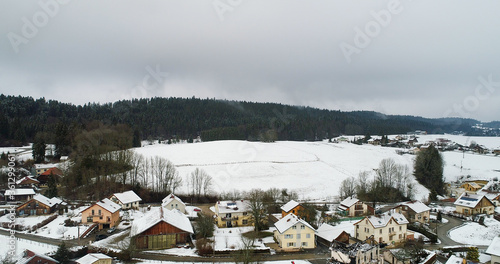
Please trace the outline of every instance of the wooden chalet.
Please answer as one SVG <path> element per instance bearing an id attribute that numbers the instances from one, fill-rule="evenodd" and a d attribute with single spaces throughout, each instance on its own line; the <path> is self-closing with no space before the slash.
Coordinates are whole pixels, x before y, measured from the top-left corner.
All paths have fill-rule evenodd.
<path id="1" fill-rule="evenodd" d="M 16 214 L 20 216 L 35 215 L 45 215 L 50 214 L 56 211 L 58 207 L 63 201 L 58 198 L 48 198 L 41 194 L 35 194 L 33 198 L 16 208 Z"/>
<path id="2" fill-rule="evenodd" d="M 194 233 L 192 226 L 187 216 L 178 210 L 167 210 L 162 207 L 157 208 L 153 208 L 142 217 L 133 221 L 131 229 L 130 236 L 137 249 L 161 249 L 172 248 L 179 244 L 184 244 L 190 242 L 190 235 Z"/>

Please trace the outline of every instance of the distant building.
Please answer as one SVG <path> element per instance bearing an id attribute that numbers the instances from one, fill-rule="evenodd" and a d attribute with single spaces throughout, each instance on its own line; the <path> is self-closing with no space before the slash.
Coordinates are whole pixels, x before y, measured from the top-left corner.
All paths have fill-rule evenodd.
<path id="1" fill-rule="evenodd" d="M 75 261 L 75 262 L 79 264 L 111 264 L 112 262 L 112 258 L 104 254 L 100 253 L 90 253 Z"/>
<path id="2" fill-rule="evenodd" d="M 47 186 L 49 181 L 50 177 L 54 177 L 57 183 L 60 180 L 63 174 L 63 173 L 60 169 L 56 167 L 51 167 L 53 168 L 48 169 L 42 173 L 37 177 L 37 179 L 40 183 L 40 186 L 43 187 Z"/>
<path id="3" fill-rule="evenodd" d="M 162 200 L 162 207 L 168 210 L 172 210 L 176 209 L 185 214 L 186 212 L 186 206 L 184 202 L 178 197 L 173 194 L 171 194 L 167 196 Z"/>
<path id="4" fill-rule="evenodd" d="M 175 247 L 178 244 L 184 244 L 189 242 L 190 235 L 194 233 L 192 226 L 187 216 L 178 210 L 167 210 L 162 207 L 157 208 L 153 208 L 142 217 L 133 221 L 131 229 L 130 236 L 138 249 L 163 249 Z"/>
<path id="5" fill-rule="evenodd" d="M 282 218 L 291 213 L 295 214 L 296 215 L 301 215 L 303 211 L 304 213 L 305 208 L 299 203 L 293 200 L 291 200 L 280 208 L 282 212 Z"/>
<path id="6" fill-rule="evenodd" d="M 251 226 L 252 224 L 250 220 L 251 218 L 250 214 L 249 202 L 244 200 L 239 200 L 237 201 L 218 201 L 215 205 L 215 209 L 216 225 L 220 228 L 232 227 L 247 226 Z"/>
<path id="7" fill-rule="evenodd" d="M 401 214 L 388 212 L 378 216 L 367 216 L 361 220 L 354 224 L 355 228 L 355 238 L 361 240 L 366 240 L 372 236 L 375 241 L 379 243 L 397 243 L 402 242 L 407 239 L 413 239 L 414 233 L 407 231 L 408 220 Z"/>
<path id="8" fill-rule="evenodd" d="M 401 204 L 394 208 L 394 210 L 398 213 L 403 214 L 410 222 L 411 223 L 418 222 L 423 224 L 428 222 L 430 218 L 430 210 L 431 210 L 428 206 L 423 203 L 419 201 L 409 201 L 411 202 L 406 202 Z"/>
<path id="9" fill-rule="evenodd" d="M 62 200 L 58 198 L 48 198 L 41 194 L 35 194 L 33 198 L 17 207 L 16 210 L 17 215 L 21 216 L 38 215 L 45 215 L 53 213 L 58 207 L 62 202 Z"/>
<path id="10" fill-rule="evenodd" d="M 349 244 L 349 240 L 350 236 L 347 232 L 341 229 L 335 227 L 331 225 L 324 223 L 316 230 L 316 235 L 318 243 L 320 243 L 327 247 L 330 247 L 334 241 L 346 244 Z"/>
<path id="11" fill-rule="evenodd" d="M 122 209 L 122 210 L 131 209 L 137 209 L 139 208 L 139 204 L 142 200 L 134 191 L 130 190 L 129 191 L 118 193 L 113 194 L 110 198 L 110 200 L 120 205 Z"/>
<path id="12" fill-rule="evenodd" d="M 43 254 L 36 253 L 36 252 L 26 249 L 23 253 L 23 254 L 22 258 L 17 261 L 16 264 L 57 264 L 60 262 L 56 260 Z"/>
<path id="13" fill-rule="evenodd" d="M 17 188 L 32 188 L 37 186 L 41 183 L 39 181 L 32 176 L 25 176 L 16 182 Z"/>
<path id="14" fill-rule="evenodd" d="M 34 167 L 36 174 L 36 175 L 40 175 L 45 172 L 49 170 L 49 169 L 56 168 L 55 164 L 35 164 Z"/>
<path id="15" fill-rule="evenodd" d="M 341 202 L 338 208 L 338 210 L 340 214 L 352 217 L 371 215 L 373 215 L 375 210 L 372 207 L 356 198 L 350 197 L 348 197 Z"/>
<path id="16" fill-rule="evenodd" d="M 456 207 L 456 212 L 460 214 L 467 215 L 486 214 L 490 215 L 494 214 L 494 209 L 495 205 L 483 194 L 472 194 L 465 192 L 456 200 L 454 204 Z"/>
<path id="17" fill-rule="evenodd" d="M 18 188 L 14 189 L 10 189 L 6 190 L 4 195 L 5 199 L 5 201 L 19 201 L 24 202 L 32 199 L 35 194 L 35 191 L 31 188 Z"/>
<path id="18" fill-rule="evenodd" d="M 117 204 L 106 198 L 94 204 L 82 211 L 82 223 L 86 224 L 90 223 L 94 223 L 98 224 L 99 230 L 116 226 L 119 220 L 120 205 Z"/>
<path id="19" fill-rule="evenodd" d="M 304 220 L 291 213 L 280 220 L 273 225 L 277 228 L 274 232 L 274 237 L 279 245 L 283 250 L 306 249 L 312 249 L 316 247 L 315 242 L 315 229 L 309 224 Z"/>

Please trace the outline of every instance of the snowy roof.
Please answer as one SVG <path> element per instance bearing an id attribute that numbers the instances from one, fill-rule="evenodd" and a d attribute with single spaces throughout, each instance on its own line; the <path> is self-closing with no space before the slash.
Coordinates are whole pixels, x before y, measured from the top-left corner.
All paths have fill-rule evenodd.
<path id="1" fill-rule="evenodd" d="M 58 174 L 62 173 L 57 167 L 53 167 L 49 169 L 41 174 L 41 175 L 45 175 L 48 176 L 52 174 L 53 175 L 60 175 Z"/>
<path id="2" fill-rule="evenodd" d="M 492 255 L 496 256 L 500 256 L 500 237 L 498 236 L 497 236 L 492 240 L 491 244 L 488 247 L 486 251 L 486 253 Z"/>
<path id="3" fill-rule="evenodd" d="M 7 196 L 8 195 L 18 196 L 23 195 L 35 195 L 35 191 L 31 188 L 21 188 L 17 189 L 17 188 L 15 189 L 9 189 L 5 191 L 5 195 Z"/>
<path id="4" fill-rule="evenodd" d="M 283 233 L 290 228 L 295 225 L 299 223 L 300 223 L 308 227 L 314 231 L 316 230 L 312 227 L 312 226 L 302 219 L 301 219 L 292 213 L 290 213 L 274 224 L 278 232 Z"/>
<path id="5" fill-rule="evenodd" d="M 18 185 L 23 183 L 23 181 L 28 181 L 30 180 L 35 182 L 38 183 L 40 182 L 32 176 L 26 176 L 16 182 L 17 185 L 18 183 Z"/>
<path id="6" fill-rule="evenodd" d="M 452 255 L 447 261 L 445 264 L 462 264 L 464 260 L 463 258 L 458 257 L 454 255 Z"/>
<path id="7" fill-rule="evenodd" d="M 291 210 L 301 204 L 299 204 L 299 203 L 293 200 L 292 200 L 285 204 L 286 205 L 281 206 L 281 208 L 284 212 L 288 212 L 291 211 Z"/>
<path id="8" fill-rule="evenodd" d="M 407 219 L 401 214 L 397 213 L 391 213 L 387 212 L 379 216 L 372 216 L 366 217 L 371 223 L 375 228 L 379 228 L 387 226 L 391 219 L 395 219 L 396 223 L 400 225 L 409 223 Z M 362 221 L 364 221 L 364 219 L 362 219 L 362 220 L 356 223 L 356 224 Z"/>
<path id="9" fill-rule="evenodd" d="M 165 210 L 161 207 L 156 207 L 158 208 L 153 208 L 142 217 L 133 221 L 130 233 L 130 237 L 132 237 L 140 234 L 162 221 L 189 233 L 194 233 L 192 226 L 187 216 L 183 214 L 183 213 L 176 209 L 172 210 Z"/>
<path id="10" fill-rule="evenodd" d="M 483 190 L 481 190 L 476 194 L 483 195 L 491 201 L 492 201 L 499 197 L 500 195 L 500 193 L 496 192 L 490 192 Z"/>
<path id="11" fill-rule="evenodd" d="M 56 164 L 35 164 L 34 167 L 35 165 L 35 169 L 47 169 L 56 167 Z"/>
<path id="12" fill-rule="evenodd" d="M 33 200 L 34 199 L 50 207 L 52 207 L 56 205 L 61 203 L 63 201 L 58 198 L 49 198 L 41 194 L 37 194 L 33 196 Z"/>
<path id="13" fill-rule="evenodd" d="M 317 236 L 322 238 L 330 242 L 331 242 L 336 239 L 344 232 L 346 232 L 344 230 L 325 223 L 323 223 L 317 230 Z"/>
<path id="14" fill-rule="evenodd" d="M 408 207 L 416 213 L 420 213 L 428 211 L 430 211 L 430 208 L 426 205 L 423 203 L 419 201 L 411 201 L 409 202 L 402 203 L 398 206 L 406 206 Z"/>
<path id="15" fill-rule="evenodd" d="M 359 201 L 359 199 L 351 197 L 347 197 L 349 198 L 344 199 L 340 204 L 348 208 L 350 207 Z"/>
<path id="16" fill-rule="evenodd" d="M 75 261 L 80 264 L 90 264 L 94 263 L 99 260 L 108 259 L 112 259 L 112 258 L 104 254 L 100 253 L 90 253 Z"/>
<path id="17" fill-rule="evenodd" d="M 162 200 L 162 205 L 166 205 L 173 201 L 173 200 L 177 200 L 180 203 L 184 205 L 185 205 L 183 201 L 179 198 L 173 194 L 171 194 L 167 196 Z"/>
<path id="18" fill-rule="evenodd" d="M 107 198 L 106 198 L 101 201 L 99 201 L 94 205 L 97 205 L 110 212 L 110 213 L 114 213 L 121 209 L 121 206 L 113 202 Z M 88 209 L 93 206 L 87 207 L 84 211 Z"/>
<path id="19" fill-rule="evenodd" d="M 463 193 L 456 201 L 453 205 L 457 205 L 471 208 L 475 208 L 483 198 L 489 199 L 484 196 L 484 194 L 477 194 Z"/>
<path id="20" fill-rule="evenodd" d="M 27 256 L 24 257 L 19 259 L 16 263 L 17 264 L 25 264 L 30 262 L 33 258 L 37 257 L 51 261 L 57 263 L 59 263 L 60 262 L 48 256 L 43 254 L 39 254 L 30 250 L 25 250 L 25 254 L 28 254 L 27 251 L 31 253 L 32 256 L 25 255 Z"/>
<path id="21" fill-rule="evenodd" d="M 129 191 L 118 193 L 113 194 L 113 196 L 117 198 L 122 204 L 127 204 L 142 201 L 142 200 L 134 191 L 130 190 Z"/>
<path id="22" fill-rule="evenodd" d="M 250 211 L 248 203 L 248 201 L 243 200 L 240 200 L 236 201 L 221 201 L 217 202 L 218 204 L 218 214 L 233 213 L 242 212 L 246 212 Z"/>

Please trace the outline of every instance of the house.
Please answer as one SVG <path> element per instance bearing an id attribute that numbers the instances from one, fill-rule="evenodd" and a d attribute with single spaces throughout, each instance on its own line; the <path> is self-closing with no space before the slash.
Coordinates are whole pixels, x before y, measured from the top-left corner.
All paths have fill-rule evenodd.
<path id="1" fill-rule="evenodd" d="M 305 211 L 305 208 L 297 202 L 293 200 L 292 200 L 285 204 L 286 205 L 281 206 L 281 210 L 282 218 L 291 213 L 292 213 L 299 216 Z"/>
<path id="2" fill-rule="evenodd" d="M 316 236 L 318 243 L 320 243 L 327 247 L 330 247 L 334 241 L 346 244 L 349 244 L 349 240 L 350 236 L 345 230 L 338 228 L 335 227 L 326 223 L 323 223 L 316 231 Z"/>
<path id="3" fill-rule="evenodd" d="M 179 198 L 173 194 L 171 194 L 167 196 L 162 200 L 162 207 L 166 209 L 171 210 L 176 209 L 185 214 L 186 212 L 186 206 L 184 202 Z"/>
<path id="4" fill-rule="evenodd" d="M 39 181 L 32 176 L 26 176 L 20 179 L 21 180 L 16 181 L 16 184 L 18 188 L 32 188 L 37 186 L 41 183 Z"/>
<path id="5" fill-rule="evenodd" d="M 40 187 L 44 187 L 48 186 L 48 184 L 50 177 L 55 177 L 56 182 L 59 182 L 63 174 L 63 173 L 60 169 L 56 167 L 51 167 L 53 168 L 48 169 L 42 173 L 37 177 L 37 179 L 40 183 Z"/>
<path id="6" fill-rule="evenodd" d="M 82 211 L 82 224 L 94 223 L 98 224 L 99 230 L 116 226 L 118 224 L 119 218 L 120 206 L 117 204 L 106 198 L 94 204 Z"/>
<path id="7" fill-rule="evenodd" d="M 348 197 L 341 202 L 337 210 L 341 213 L 340 214 L 352 217 L 370 215 L 374 215 L 374 208 L 368 205 L 356 198 L 350 197 Z"/>
<path id="8" fill-rule="evenodd" d="M 131 190 L 128 191 L 114 194 L 110 197 L 110 200 L 120 205 L 122 209 L 122 210 L 129 209 L 138 209 L 139 207 L 139 202 L 143 200 L 133 191 Z"/>
<path id="9" fill-rule="evenodd" d="M 30 250 L 26 249 L 23 253 L 22 258 L 17 261 L 16 264 L 57 264 L 60 262 L 56 260 L 43 254 L 39 254 Z"/>
<path id="10" fill-rule="evenodd" d="M 179 244 L 184 244 L 189 242 L 190 235 L 194 233 L 192 226 L 187 216 L 178 210 L 167 210 L 162 207 L 157 208 L 153 208 L 142 217 L 133 221 L 130 233 L 133 242 L 138 249 L 161 249 L 172 248 Z"/>
<path id="11" fill-rule="evenodd" d="M 376 146 L 380 145 L 381 144 L 381 140 L 377 138 L 372 138 L 368 140 L 368 144 L 370 144 Z"/>
<path id="12" fill-rule="evenodd" d="M 500 147 L 497 148 L 493 150 L 493 154 L 498 155 L 500 155 Z"/>
<path id="13" fill-rule="evenodd" d="M 421 259 L 415 259 L 414 255 L 410 252 L 406 251 L 400 248 L 396 249 L 387 250 L 383 252 L 383 257 L 384 263 L 393 264 L 408 264 L 412 263 L 425 264 L 431 264 L 435 263 L 438 255 L 434 252 L 426 250 L 422 250 L 419 254 Z"/>
<path id="14" fill-rule="evenodd" d="M 16 214 L 20 216 L 37 215 L 45 215 L 53 213 L 62 202 L 59 198 L 54 197 L 52 198 L 48 198 L 41 194 L 35 194 L 33 198 L 17 207 L 16 210 Z"/>
<path id="15" fill-rule="evenodd" d="M 391 212 L 387 212 L 378 216 L 366 216 L 361 220 L 354 224 L 355 228 L 355 238 L 361 240 L 365 240 L 372 236 L 375 241 L 379 243 L 397 243 L 402 242 L 407 239 L 412 239 L 414 234 L 411 232 L 407 231 L 408 220 L 402 214 Z"/>
<path id="16" fill-rule="evenodd" d="M 480 190 L 484 187 L 475 182 L 467 182 L 463 184 L 462 183 L 461 188 L 465 189 L 466 192 L 475 193 Z"/>
<path id="17" fill-rule="evenodd" d="M 301 219 L 294 214 L 290 213 L 280 220 L 273 225 L 277 228 L 274 232 L 274 237 L 281 249 L 285 250 L 310 249 L 315 248 L 315 229 L 309 224 L 305 220 Z"/>
<path id="18" fill-rule="evenodd" d="M 491 262 L 492 264 L 496 264 L 500 263 L 500 236 L 496 236 L 492 241 L 488 247 L 485 253 L 491 256 Z"/>
<path id="19" fill-rule="evenodd" d="M 247 226 L 252 226 L 250 213 L 249 215 L 250 210 L 248 201 L 242 200 L 236 201 L 218 201 L 215 205 L 215 213 L 216 225 L 220 228 L 230 227 Z"/>
<path id="20" fill-rule="evenodd" d="M 35 164 L 34 167 L 36 175 L 40 175 L 45 172 L 53 168 L 56 168 L 55 164 Z"/>
<path id="21" fill-rule="evenodd" d="M 483 194 L 472 194 L 465 192 L 456 200 L 454 204 L 456 207 L 456 212 L 460 214 L 467 215 L 486 214 L 490 215 L 494 213 L 494 204 Z"/>
<path id="22" fill-rule="evenodd" d="M 365 242 L 358 242 L 353 244 L 347 245 L 340 243 L 335 243 L 330 247 L 331 253 L 331 257 L 327 263 L 343 263 L 348 264 L 352 263 L 361 264 L 384 264 L 380 255 L 380 248 L 376 245 L 370 244 Z"/>
<path id="23" fill-rule="evenodd" d="M 112 258 L 104 254 L 100 253 L 90 253 L 76 260 L 75 262 L 79 264 L 111 264 L 112 262 Z"/>
<path id="24" fill-rule="evenodd" d="M 404 215 L 410 223 L 418 222 L 424 224 L 428 222 L 430 218 L 430 210 L 431 210 L 428 206 L 423 203 L 419 201 L 409 201 L 411 202 L 406 202 L 399 205 L 394 208 L 396 212 Z"/>
<path id="25" fill-rule="evenodd" d="M 500 206 L 500 193 L 498 192 L 494 192 L 483 189 L 476 193 L 479 195 L 485 195 L 485 197 L 489 199 L 494 205 L 495 207 Z"/>
<path id="26" fill-rule="evenodd" d="M 31 188 L 18 188 L 14 189 L 10 189 L 6 190 L 4 195 L 5 199 L 5 201 L 11 202 L 15 201 L 19 201 L 24 202 L 32 199 L 35 194 L 35 191 Z"/>

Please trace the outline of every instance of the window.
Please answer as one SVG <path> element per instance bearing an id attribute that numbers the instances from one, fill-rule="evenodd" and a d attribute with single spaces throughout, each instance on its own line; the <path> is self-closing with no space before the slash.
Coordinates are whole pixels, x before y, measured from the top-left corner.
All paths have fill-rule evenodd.
<path id="1" fill-rule="evenodd" d="M 88 218 L 87 216 L 87 222 L 93 222 L 93 217 L 89 216 Z"/>
<path id="2" fill-rule="evenodd" d="M 285 239 L 293 239 L 293 234 L 286 234 L 285 237 Z"/>
<path id="3" fill-rule="evenodd" d="M 399 226 L 399 230 L 402 231 L 402 226 Z"/>
<path id="4" fill-rule="evenodd" d="M 292 226 L 292 230 L 293 228 L 294 230 L 297 229 L 297 226 L 293 225 L 295 226 Z"/>
<path id="5" fill-rule="evenodd" d="M 101 209 L 98 210 L 99 215 L 101 215 Z"/>
<path id="6" fill-rule="evenodd" d="M 290 242 L 286 244 L 288 245 L 286 246 L 291 247 L 295 247 L 295 243 L 294 242 Z"/>
<path id="7" fill-rule="evenodd" d="M 305 247 L 309 246 L 308 245 L 308 243 L 306 242 L 302 242 L 302 246 Z"/>
<path id="8" fill-rule="evenodd" d="M 305 229 L 305 226 L 303 225 L 301 225 L 301 229 Z"/>
<path id="9" fill-rule="evenodd" d="M 92 208 L 92 215 L 95 215 L 95 212 Z"/>
<path id="10" fill-rule="evenodd" d="M 247 212 L 243 212 L 243 216 L 246 216 L 248 213 Z"/>
<path id="11" fill-rule="evenodd" d="M 173 208 L 173 206 L 175 205 L 171 204 L 171 208 Z"/>
<path id="12" fill-rule="evenodd" d="M 382 229 L 381 230 L 380 228 L 379 233 L 382 234 Z"/>
<path id="13" fill-rule="evenodd" d="M 306 234 L 306 238 L 310 238 L 311 236 L 311 234 Z"/>
<path id="14" fill-rule="evenodd" d="M 243 221 L 242 219 L 242 223 L 243 225 L 247 225 L 248 224 L 248 220 L 244 219 Z"/>
<path id="15" fill-rule="evenodd" d="M 301 238 L 301 234 L 297 234 L 297 239 L 300 239 Z"/>

